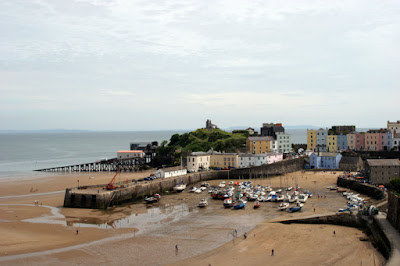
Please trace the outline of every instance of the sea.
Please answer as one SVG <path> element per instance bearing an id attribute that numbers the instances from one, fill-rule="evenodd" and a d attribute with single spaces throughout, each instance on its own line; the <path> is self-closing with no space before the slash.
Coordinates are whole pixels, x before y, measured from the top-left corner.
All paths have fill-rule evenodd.
<path id="1" fill-rule="evenodd" d="M 0 179 L 13 178 L 34 178 L 49 175 L 49 173 L 33 171 L 39 169 L 70 165 L 93 162 L 108 158 L 115 158 L 118 150 L 130 150 L 130 143 L 143 143 L 157 141 L 160 143 L 164 140 L 169 141 L 171 136 L 176 133 L 182 134 L 191 130 L 174 130 L 172 131 L 140 131 L 118 132 L 95 131 L 85 132 L 74 132 L 46 133 L 40 132 L 28 133 L 24 132 L 10 133 L 0 133 Z M 292 135 L 292 143 L 306 143 L 306 129 L 287 129 L 286 132 Z"/>

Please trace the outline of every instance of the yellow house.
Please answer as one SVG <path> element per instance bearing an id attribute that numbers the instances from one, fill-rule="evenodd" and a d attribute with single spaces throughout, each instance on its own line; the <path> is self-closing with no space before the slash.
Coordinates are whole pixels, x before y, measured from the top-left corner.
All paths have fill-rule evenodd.
<path id="1" fill-rule="evenodd" d="M 307 130 L 307 150 L 311 150 L 314 151 L 317 145 L 317 131 L 315 130 Z"/>
<path id="2" fill-rule="evenodd" d="M 338 148 L 337 150 L 337 135 L 328 135 L 327 138 L 327 151 L 330 152 L 337 152 Z"/>
<path id="3" fill-rule="evenodd" d="M 233 167 L 238 168 L 238 154 L 232 153 L 223 153 L 221 154 L 211 154 L 210 159 L 210 166 L 213 167 L 225 168 L 229 167 Z"/>
<path id="4" fill-rule="evenodd" d="M 253 154 L 259 154 L 269 152 L 271 151 L 272 141 L 276 140 L 273 137 L 269 136 L 258 136 L 256 137 L 248 137 L 246 140 L 246 146 L 249 152 Z"/>

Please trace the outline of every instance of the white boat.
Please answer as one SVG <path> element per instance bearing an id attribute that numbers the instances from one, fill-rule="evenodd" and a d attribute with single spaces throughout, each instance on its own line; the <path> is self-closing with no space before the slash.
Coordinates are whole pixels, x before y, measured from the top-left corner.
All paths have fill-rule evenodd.
<path id="1" fill-rule="evenodd" d="M 173 189 L 173 190 L 177 192 L 181 192 L 185 190 L 186 186 L 186 184 L 180 183 L 178 184 L 176 184 Z"/>
<path id="2" fill-rule="evenodd" d="M 222 181 L 218 186 L 221 188 L 225 187 L 225 181 Z"/>
<path id="3" fill-rule="evenodd" d="M 278 194 L 276 201 L 279 202 L 280 202 L 284 201 L 285 197 L 284 195 Z"/>
<path id="4" fill-rule="evenodd" d="M 204 198 L 202 198 L 199 203 L 198 206 L 199 207 L 204 207 L 208 206 L 208 203 L 206 199 Z"/>
<path id="5" fill-rule="evenodd" d="M 306 194 L 299 194 L 298 201 L 302 203 L 305 203 L 307 200 L 308 199 L 308 195 Z"/>
<path id="6" fill-rule="evenodd" d="M 202 192 L 203 191 L 199 188 L 196 188 L 196 190 L 194 192 L 198 194 Z"/>
<path id="7" fill-rule="evenodd" d="M 280 204 L 278 208 L 278 209 L 282 211 L 287 210 L 288 206 L 289 208 L 289 203 L 286 203 L 284 202 Z"/>
<path id="8" fill-rule="evenodd" d="M 229 208 L 233 206 L 233 203 L 232 198 L 226 198 L 225 200 L 224 198 L 224 202 L 223 204 L 225 208 Z"/>

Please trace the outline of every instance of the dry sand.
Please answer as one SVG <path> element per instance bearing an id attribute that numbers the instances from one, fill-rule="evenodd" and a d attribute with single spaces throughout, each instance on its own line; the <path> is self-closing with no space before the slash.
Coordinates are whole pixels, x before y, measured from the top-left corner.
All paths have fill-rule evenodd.
<path id="1" fill-rule="evenodd" d="M 224 265 L 228 264 L 249 265 L 271 264 L 284 265 L 298 264 L 303 265 L 343 265 L 351 263 L 361 263 L 365 265 L 382 265 L 385 259 L 369 243 L 358 240 L 364 233 L 356 229 L 330 225 L 286 225 L 269 222 L 273 219 L 296 217 L 314 214 L 314 207 L 317 214 L 329 213 L 345 205 L 345 201 L 338 193 L 327 190 L 326 187 L 335 184 L 337 175 L 327 172 L 298 172 L 283 176 L 253 181 L 265 185 L 269 184 L 274 187 L 288 184 L 293 187 L 295 183 L 314 192 L 314 197 L 307 202 L 303 211 L 299 213 L 278 213 L 273 203 L 264 203 L 260 210 L 254 210 L 250 207 L 238 212 L 222 209 L 220 201 L 209 200 L 210 206 L 203 210 L 198 210 L 196 206 L 201 196 L 188 193 L 176 194 L 164 196 L 160 206 L 149 209 L 142 202 L 116 207 L 109 211 L 62 208 L 65 188 L 77 186 L 78 179 L 81 186 L 108 183 L 115 173 L 93 173 L 52 175 L 42 178 L 13 182 L 6 180 L 0 181 L 0 235 L 0 264 L 11 264 L 119 264 L 152 265 L 156 264 L 207 265 Z M 123 173 L 116 180 L 136 179 L 148 176 L 152 171 L 138 173 Z M 235 239 L 230 235 L 233 229 L 239 229 L 239 238 Z M 105 225 L 109 229 L 96 228 L 93 224 Z M 66 247 L 66 249 L 52 253 L 47 251 Z M 248 238 L 243 241 L 242 236 L 244 232 L 248 232 Z M 177 243 L 180 247 L 177 254 L 174 247 Z M 275 251 L 275 256 L 270 257 L 272 247 Z M 216 180 L 208 182 L 215 185 L 220 182 Z M 337 233 L 337 237 L 331 236 L 334 229 Z M 34 200 L 39 200 L 39 206 L 35 206 Z M 36 194 L 59 191 L 53 194 Z M 91 224 L 91 227 L 84 227 L 84 223 Z M 75 234 L 78 225 L 80 234 Z M 317 194 L 326 196 L 318 199 Z M 30 252 L 43 252 L 35 255 Z"/>

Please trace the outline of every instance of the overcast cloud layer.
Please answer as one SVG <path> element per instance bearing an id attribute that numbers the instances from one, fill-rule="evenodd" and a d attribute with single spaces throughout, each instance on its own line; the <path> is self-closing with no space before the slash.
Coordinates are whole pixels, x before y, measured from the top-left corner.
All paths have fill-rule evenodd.
<path id="1" fill-rule="evenodd" d="M 0 4 L 0 129 L 39 129 L 50 128 L 116 130 L 158 130 L 203 127 L 207 118 L 222 127 L 260 125 L 264 122 L 281 122 L 285 125 L 305 125 L 328 126 L 342 124 L 354 124 L 359 127 L 386 126 L 386 120 L 400 120 L 400 1 L 227 1 L 187 1 L 78 0 L 74 1 L 58 0 L 3 0 Z"/>

